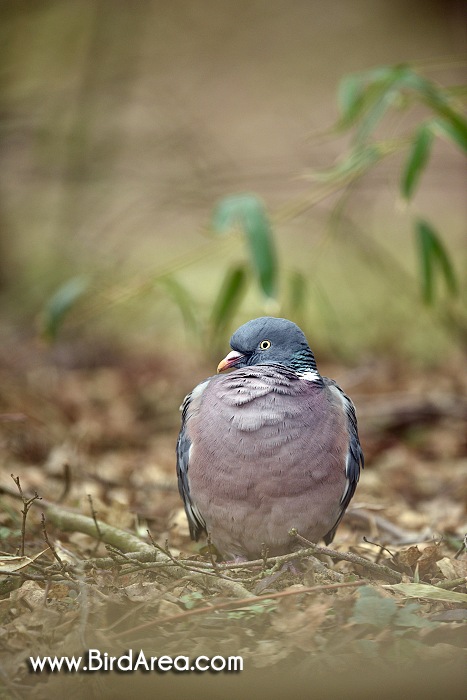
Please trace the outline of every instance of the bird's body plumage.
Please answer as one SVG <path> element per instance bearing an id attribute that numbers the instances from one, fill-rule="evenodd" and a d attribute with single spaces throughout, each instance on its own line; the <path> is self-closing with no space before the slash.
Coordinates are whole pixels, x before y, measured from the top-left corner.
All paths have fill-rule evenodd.
<path id="1" fill-rule="evenodd" d="M 180 492 L 184 501 L 192 537 L 196 540 L 203 531 L 209 532 L 216 548 L 226 559 L 259 557 L 265 546 L 272 555 L 290 552 L 295 544 L 288 532 L 294 527 L 304 538 L 316 542 L 323 538 L 329 544 L 355 490 L 363 458 L 360 447 L 353 404 L 334 382 L 318 375 L 311 352 L 306 344 L 312 360 L 297 369 L 292 359 L 286 364 L 277 360 L 271 352 L 272 360 L 259 363 L 236 358 L 251 358 L 254 354 L 245 348 L 230 354 L 239 368 L 227 375 L 217 375 L 199 385 L 187 396 L 183 405 L 182 425 L 177 447 L 177 468 Z M 257 319 L 265 322 L 257 340 L 264 342 L 274 335 L 268 325 L 269 319 Z M 293 323 L 280 319 L 272 319 L 274 323 L 281 321 L 297 329 Z M 236 349 L 235 333 L 230 344 Z M 296 353 L 306 353 L 301 346 Z"/>

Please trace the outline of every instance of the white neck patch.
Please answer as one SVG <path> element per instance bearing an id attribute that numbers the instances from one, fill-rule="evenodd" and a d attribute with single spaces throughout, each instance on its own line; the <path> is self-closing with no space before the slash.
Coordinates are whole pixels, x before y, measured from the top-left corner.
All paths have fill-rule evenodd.
<path id="1" fill-rule="evenodd" d="M 304 372 L 299 372 L 297 373 L 300 378 L 301 379 L 312 382 L 315 382 L 320 380 L 320 376 L 318 372 L 315 370 L 308 370 Z"/>

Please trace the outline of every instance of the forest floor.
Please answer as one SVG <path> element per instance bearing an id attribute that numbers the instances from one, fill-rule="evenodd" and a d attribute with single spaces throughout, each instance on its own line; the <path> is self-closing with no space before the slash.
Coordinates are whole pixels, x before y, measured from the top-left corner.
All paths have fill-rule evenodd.
<path id="1" fill-rule="evenodd" d="M 203 697 L 278 696 L 306 686 L 317 697 L 385 697 L 461 697 L 467 658 L 467 558 L 463 542 L 467 524 L 467 378 L 455 361 L 436 371 L 417 370 L 386 361 L 351 370 L 336 366 L 321 366 L 322 373 L 337 379 L 356 404 L 366 463 L 356 495 L 327 554 L 302 542 L 301 573 L 291 573 L 280 561 L 266 559 L 255 564 L 222 565 L 201 543 L 191 543 L 176 481 L 174 448 L 179 426 L 178 408 L 184 396 L 203 375 L 177 357 L 153 357 L 105 348 L 40 352 L 26 343 L 14 352 L 5 348 L 0 355 L 0 448 L 2 468 L 0 484 L 0 632 L 0 698 L 119 697 L 153 695 Z M 32 673 L 29 656 L 82 655 L 90 648 L 117 655 L 143 649 L 147 656 L 243 656 L 244 672 L 228 674 L 150 673 Z"/>

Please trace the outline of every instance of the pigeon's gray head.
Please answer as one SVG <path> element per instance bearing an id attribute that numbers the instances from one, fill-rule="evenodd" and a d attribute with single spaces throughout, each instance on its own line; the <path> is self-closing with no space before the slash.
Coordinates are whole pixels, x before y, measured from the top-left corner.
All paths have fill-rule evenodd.
<path id="1" fill-rule="evenodd" d="M 286 319 L 271 317 L 262 317 L 250 321 L 240 327 L 231 337 L 230 344 L 232 351 L 219 363 L 218 372 L 231 368 L 237 368 L 254 365 L 277 364 L 285 366 L 295 370 L 299 374 L 315 373 L 318 377 L 314 357 L 303 332 L 296 324 Z"/>

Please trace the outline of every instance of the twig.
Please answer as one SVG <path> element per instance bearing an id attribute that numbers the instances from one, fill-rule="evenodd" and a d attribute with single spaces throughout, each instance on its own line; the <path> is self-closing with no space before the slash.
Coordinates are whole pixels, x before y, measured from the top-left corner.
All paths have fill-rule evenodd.
<path id="1" fill-rule="evenodd" d="M 97 512 L 95 511 L 91 494 L 87 494 L 88 501 L 90 506 L 91 515 L 95 525 L 98 537 L 94 549 L 95 554 L 102 540 L 102 535 L 97 517 Z"/>
<path id="2" fill-rule="evenodd" d="M 307 545 L 312 551 L 312 553 L 318 553 L 329 556 L 331 559 L 347 561 L 357 566 L 361 566 L 372 573 L 379 578 L 393 582 L 401 582 L 402 578 L 401 574 L 386 566 L 377 564 L 352 553 L 344 553 L 333 550 L 326 547 L 321 547 L 312 543 L 298 533 L 294 527 L 289 532 L 290 535 L 296 538 L 301 542 Z"/>
<path id="3" fill-rule="evenodd" d="M 194 609 L 160 619 L 156 619 L 142 624 L 120 634 L 120 637 L 126 637 L 156 625 L 159 626 L 195 616 L 226 609 L 250 606 L 262 601 L 287 597 L 293 595 L 333 590 L 340 588 L 351 588 L 366 585 L 366 581 L 354 581 L 341 583 L 330 584 L 308 587 L 296 588 L 278 592 L 215 604 Z"/>
<path id="4" fill-rule="evenodd" d="M 101 539 L 104 543 L 109 544 L 124 552 L 144 552 L 152 551 L 151 547 L 134 534 L 99 521 L 97 527 L 93 518 L 64 508 L 51 503 L 46 503 L 46 510 L 48 521 L 60 529 L 66 531 L 75 531 L 84 533 L 94 538 L 100 535 Z"/>
<path id="5" fill-rule="evenodd" d="M 0 596 L 4 596 L 21 587 L 22 583 L 26 580 L 37 581 L 43 583 L 51 582 L 58 583 L 65 583 L 69 585 L 72 583 L 71 579 L 63 574 L 54 574 L 52 575 L 43 573 L 39 574 L 31 574 L 21 571 L 17 572 L 0 572 L 0 575 L 7 576 L 6 580 L 0 580 Z"/>
<path id="6" fill-rule="evenodd" d="M 454 558 L 455 559 L 459 558 L 459 557 L 467 548 L 467 534 L 465 534 L 463 540 L 462 544 L 459 550 L 455 553 Z"/>
<path id="7" fill-rule="evenodd" d="M 46 528 L 46 521 L 45 514 L 41 512 L 41 522 L 43 535 L 45 541 L 62 570 L 64 570 L 66 567 L 64 563 L 58 554 L 53 544 L 49 539 L 48 534 Z"/>
<path id="8" fill-rule="evenodd" d="M 263 573 L 267 570 L 268 556 L 268 552 L 270 552 L 263 542 L 261 549 L 262 569 Z"/>
<path id="9" fill-rule="evenodd" d="M 94 508 L 91 494 L 87 494 L 88 501 L 90 506 L 91 515 L 95 524 L 97 533 L 98 533 L 98 541 L 100 542 L 102 539 L 102 535 L 97 517 L 97 513 Z"/>
<path id="10" fill-rule="evenodd" d="M 207 535 L 207 542 L 208 552 L 210 560 L 210 562 L 215 572 L 219 575 L 219 570 L 217 562 L 214 555 L 213 546 L 211 535 L 209 532 Z"/>
<path id="11" fill-rule="evenodd" d="M 163 547 L 156 542 L 151 533 L 148 528 L 146 531 L 153 547 L 159 552 L 166 557 L 175 565 L 180 566 L 180 561 L 175 558 L 170 551 L 168 541 L 167 539 L 165 543 L 165 547 Z"/>
<path id="12" fill-rule="evenodd" d="M 263 559 L 253 560 L 238 563 L 234 562 L 217 563 L 219 573 L 234 570 L 248 570 L 259 567 L 264 568 L 272 567 L 271 573 L 278 569 L 282 564 L 299 559 L 304 559 L 316 554 L 324 554 L 336 560 L 346 560 L 357 565 L 372 568 L 373 572 L 381 574 L 383 579 L 388 578 L 392 581 L 400 582 L 401 578 L 399 573 L 387 567 L 374 564 L 370 561 L 351 553 L 343 553 L 316 545 L 311 545 L 306 549 L 298 550 L 285 555 L 274 556 Z M 154 550 L 139 552 L 129 552 L 124 555 L 129 562 L 140 562 L 147 563 L 150 568 L 178 567 L 204 574 L 213 573 L 211 562 L 185 560 L 173 558 L 171 563 L 165 560 L 160 561 Z M 84 561 L 84 568 L 110 568 L 116 562 L 109 558 L 100 558 L 93 560 Z"/>
<path id="13" fill-rule="evenodd" d="M 21 540 L 20 555 L 24 557 L 25 549 L 25 544 L 26 526 L 27 516 L 30 509 L 33 503 L 37 500 L 42 500 L 40 496 L 35 492 L 33 497 L 28 499 L 24 494 L 20 482 L 20 477 L 15 477 L 12 473 L 11 476 L 18 489 L 20 497 L 23 503 L 22 515 L 21 536 Z"/>
<path id="14" fill-rule="evenodd" d="M 387 552 L 393 560 L 394 555 L 383 545 L 379 543 L 370 541 L 366 536 L 363 536 L 363 541 L 368 544 L 375 546 L 379 548 L 379 551 L 376 558 L 376 562 L 374 563 L 378 563 L 381 557 L 383 552 Z"/>
<path id="15" fill-rule="evenodd" d="M 112 546 L 125 553 L 127 558 L 149 561 L 156 555 L 154 564 L 175 578 L 182 578 L 189 567 L 186 563 L 169 555 L 161 548 L 155 553 L 154 548 L 133 534 L 98 521 L 98 526 L 103 542 Z M 307 545 L 307 549 L 280 556 L 270 557 L 266 560 L 273 568 L 283 563 L 316 554 L 322 554 L 336 560 L 344 560 L 364 568 L 378 577 L 391 583 L 399 583 L 402 579 L 401 574 L 385 566 L 374 563 L 354 554 L 337 552 L 331 549 L 313 544 L 302 538 Z M 43 500 L 41 505 L 46 509 L 48 522 L 65 531 L 79 531 L 96 538 L 96 524 L 93 519 Z M 198 570 L 193 575 L 193 581 L 205 586 L 206 582 L 206 574 L 211 574 L 211 579 L 237 597 L 245 597 L 250 594 L 240 582 L 217 577 L 215 576 L 211 562 L 197 562 L 195 566 Z M 249 569 L 255 567 L 264 567 L 265 560 L 263 558 L 247 562 L 218 564 L 219 573 L 232 569 Z M 95 566 L 104 560 L 83 563 L 85 569 Z M 115 564 L 111 558 L 108 567 Z"/>
<path id="16" fill-rule="evenodd" d="M 238 597 L 238 595 L 244 595 L 246 590 L 242 584 L 256 581 L 263 577 L 263 572 L 251 577 L 242 577 L 237 579 L 221 574 L 221 565 L 212 560 L 209 562 L 199 562 L 203 566 L 198 566 L 198 562 L 191 564 L 189 560 L 183 560 L 175 558 L 170 551 L 167 539 L 163 549 L 153 538 L 148 529 L 148 534 L 155 549 L 167 556 L 169 560 L 159 561 L 152 564 L 146 563 L 144 568 L 160 568 L 164 569 L 171 565 L 180 568 L 180 567 L 193 574 L 206 577 L 213 577 L 223 582 L 222 587 L 228 592 L 230 592 Z M 237 567 L 243 564 L 237 565 Z"/>
<path id="17" fill-rule="evenodd" d="M 167 539 L 163 549 L 154 539 L 148 529 L 147 531 L 148 535 L 155 549 L 169 558 L 170 562 L 165 562 L 146 563 L 145 568 L 163 568 L 171 563 L 175 566 L 184 568 L 186 571 L 207 576 L 214 576 L 225 581 L 233 583 L 243 583 L 255 581 L 262 577 L 262 573 L 248 578 L 234 579 L 221 574 L 221 566 L 212 558 L 212 552 L 210 552 L 211 558 L 211 562 L 197 562 L 192 564 L 189 560 L 184 560 L 178 559 L 171 554 Z M 210 541 L 208 535 L 208 542 Z"/>
<path id="18" fill-rule="evenodd" d="M 344 580 L 344 575 L 341 573 L 333 570 L 324 565 L 319 559 L 312 555 L 307 558 L 311 565 L 311 572 L 316 573 L 322 576 L 325 576 L 329 579 L 339 582 Z"/>
<path id="19" fill-rule="evenodd" d="M 373 529 L 376 527 L 380 533 L 385 533 L 389 536 L 391 544 L 400 545 L 423 542 L 432 537 L 432 533 L 427 529 L 421 532 L 413 531 L 407 531 L 403 530 L 396 525 L 380 515 L 370 512 L 363 508 L 358 508 L 354 507 L 347 511 L 345 515 L 346 522 L 351 520 L 363 521 Z"/>
<path id="20" fill-rule="evenodd" d="M 456 587 L 466 585 L 467 583 L 467 577 L 462 577 L 455 579 L 447 580 L 436 584 L 436 587 L 442 589 L 449 590 Z"/>
<path id="21" fill-rule="evenodd" d="M 98 521 L 103 543 L 109 544 L 122 552 L 128 557 L 130 553 L 137 553 L 145 555 L 149 553 L 154 556 L 154 548 L 136 536 L 128 532 Z M 92 518 L 66 510 L 53 504 L 48 504 L 47 511 L 48 520 L 63 530 L 83 532 L 92 537 L 96 537 L 96 525 Z M 169 555 L 161 548 L 156 553 L 156 562 L 160 563 L 165 573 L 175 578 L 182 578 L 185 574 L 186 570 L 180 561 Z M 238 598 L 253 595 L 240 583 L 213 578 L 221 588 Z M 206 572 L 193 574 L 192 580 L 205 587 L 206 583 Z"/>
<path id="22" fill-rule="evenodd" d="M 58 503 L 62 503 L 70 491 L 72 483 L 72 472 L 69 463 L 65 462 L 63 465 L 63 489 L 60 495 L 57 500 Z"/>
<path id="23" fill-rule="evenodd" d="M 47 579 L 44 589 L 43 603 L 44 607 L 47 607 L 47 601 L 50 589 L 51 582 L 50 579 Z"/>

